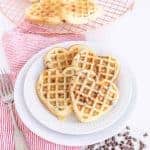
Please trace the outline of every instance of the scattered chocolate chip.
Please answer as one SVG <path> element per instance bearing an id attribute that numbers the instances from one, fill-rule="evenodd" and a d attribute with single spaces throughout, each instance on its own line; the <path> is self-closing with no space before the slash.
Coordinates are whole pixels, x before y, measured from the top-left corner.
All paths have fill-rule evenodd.
<path id="1" fill-rule="evenodd" d="M 127 137 L 129 134 L 129 132 L 126 132 L 122 135 L 125 137 Z"/>
<path id="2" fill-rule="evenodd" d="M 137 139 L 133 137 L 132 140 L 135 142 L 137 142 Z"/>
<path id="3" fill-rule="evenodd" d="M 114 136 L 111 138 L 113 142 L 114 140 L 115 142 L 115 136 Z"/>
<path id="4" fill-rule="evenodd" d="M 121 133 L 119 133 L 116 135 L 120 137 L 121 135 Z"/>
<path id="5" fill-rule="evenodd" d="M 133 139 L 132 136 L 128 136 L 128 139 Z"/>
<path id="6" fill-rule="evenodd" d="M 147 137 L 148 135 L 148 133 L 144 133 L 143 136 L 143 137 Z"/>
<path id="7" fill-rule="evenodd" d="M 125 129 L 130 130 L 130 127 L 128 126 L 125 127 L 127 128 Z"/>
<path id="8" fill-rule="evenodd" d="M 88 148 L 84 150 L 135 150 L 135 147 L 138 146 L 137 150 L 141 150 L 145 149 L 146 146 L 144 142 L 140 140 L 136 139 L 136 137 L 131 136 L 130 131 L 130 127 L 126 126 L 126 130 L 125 128 L 124 132 L 118 133 L 118 134 L 107 139 L 100 143 L 95 144 L 87 147 Z M 147 137 L 148 135 L 148 133 L 144 133 L 143 136 L 143 137 Z"/>
<path id="9" fill-rule="evenodd" d="M 86 148 L 91 149 L 95 148 L 94 147 L 94 145 L 90 145 Z"/>
<path id="10" fill-rule="evenodd" d="M 143 150 L 146 146 L 142 141 L 139 141 L 139 144 L 140 146 L 139 150 Z"/>

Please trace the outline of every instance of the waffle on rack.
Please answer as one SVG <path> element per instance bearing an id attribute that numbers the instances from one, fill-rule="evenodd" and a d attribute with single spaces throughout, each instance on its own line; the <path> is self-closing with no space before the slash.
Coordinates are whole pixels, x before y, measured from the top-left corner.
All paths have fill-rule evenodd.
<path id="1" fill-rule="evenodd" d="M 85 24 L 89 22 L 89 21 L 96 20 L 102 13 L 102 8 L 101 6 L 97 4 L 95 0 L 66 0 L 65 6 L 63 10 L 63 14 L 65 19 L 68 23 L 75 24 Z"/>
<path id="2" fill-rule="evenodd" d="M 27 9 L 25 15 L 28 20 L 34 23 L 42 24 L 55 25 L 61 24 L 65 22 L 69 23 L 70 24 L 84 24 L 90 22 L 88 21 L 96 20 L 96 18 L 102 15 L 102 6 L 98 5 L 95 0 L 40 0 L 40 1 L 30 4 L 32 5 L 28 8 Z"/>
<path id="3" fill-rule="evenodd" d="M 91 49 L 84 45 L 76 44 L 69 47 L 70 48 L 56 47 L 52 48 L 44 57 L 44 71 L 40 75 L 37 81 L 36 88 L 37 94 L 40 100 L 51 113 L 61 120 L 67 118 L 72 111 L 80 122 L 89 122 L 97 119 L 105 113 L 109 111 L 113 105 L 118 100 L 119 96 L 119 92 L 117 87 L 113 81 L 117 79 L 119 71 L 119 64 L 117 60 L 111 56 L 98 56 L 94 53 L 93 53 Z"/>
<path id="4" fill-rule="evenodd" d="M 33 23 L 42 24 L 46 24 L 53 25 L 62 24 L 63 22 L 62 13 L 62 9 L 61 0 L 40 0 L 42 1 L 38 2 L 31 4 L 32 5 L 28 8 L 27 9 L 25 13 L 26 17 L 26 19 L 32 22 Z"/>

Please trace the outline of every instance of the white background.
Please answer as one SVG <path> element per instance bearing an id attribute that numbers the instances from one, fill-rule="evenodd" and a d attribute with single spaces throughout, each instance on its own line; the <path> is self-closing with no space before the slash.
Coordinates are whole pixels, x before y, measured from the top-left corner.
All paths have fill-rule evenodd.
<path id="1" fill-rule="evenodd" d="M 135 6 L 133 9 L 133 11 L 129 13 L 114 23 L 113 24 L 113 25 L 102 28 L 100 34 L 97 35 L 96 32 L 93 34 L 89 34 L 88 32 L 87 38 L 90 40 L 97 40 L 97 37 L 100 42 L 105 43 L 113 49 L 119 49 L 121 52 L 123 57 L 127 60 L 131 67 L 135 75 L 137 80 L 138 96 L 138 101 L 136 107 L 127 123 L 129 125 L 137 131 L 141 132 L 148 131 L 150 134 L 150 1 L 148 0 L 142 0 L 140 1 L 136 1 Z M 4 31 L 12 30 L 10 29 L 15 25 L 13 25 L 5 18 L 0 14 L 0 36 L 2 35 Z M 0 47 L 0 67 L 6 63 L 5 60 L 3 49 L 4 48 Z M 150 139 L 149 142 L 150 144 Z"/>

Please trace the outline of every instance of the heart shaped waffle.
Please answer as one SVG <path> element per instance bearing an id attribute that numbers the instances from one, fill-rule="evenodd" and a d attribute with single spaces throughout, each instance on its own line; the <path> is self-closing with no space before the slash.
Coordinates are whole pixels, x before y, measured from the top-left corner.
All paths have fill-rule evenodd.
<path id="1" fill-rule="evenodd" d="M 118 100 L 118 90 L 115 84 L 110 81 L 106 80 L 104 80 L 100 82 L 99 81 L 95 73 L 91 71 L 87 70 L 83 70 L 78 73 L 78 75 L 72 80 L 71 87 L 71 95 L 73 106 L 74 111 L 79 121 L 84 122 L 91 122 L 89 121 L 95 120 L 105 113 L 110 109 L 114 102 Z"/>
<path id="2" fill-rule="evenodd" d="M 72 104 L 70 96 L 70 82 L 75 73 L 75 71 L 71 66 L 63 71 L 63 73 L 60 73 L 58 70 L 54 69 L 48 69 L 44 70 L 37 81 L 36 88 L 37 94 L 40 100 L 50 112 L 51 112 L 60 119 L 63 119 L 67 117 L 72 111 Z"/>
<path id="3" fill-rule="evenodd" d="M 60 0 L 42 0 L 39 2 L 33 3 L 28 9 L 27 7 L 26 13 L 26 15 L 25 13 L 27 19 L 34 23 L 44 24 L 48 24 L 53 25 L 54 23 L 54 25 L 63 23 L 62 14 L 62 5 Z"/>
<path id="4" fill-rule="evenodd" d="M 106 79 L 112 81 L 113 81 L 117 78 L 119 71 L 119 65 L 118 61 L 114 58 L 110 56 L 102 56 L 100 57 L 96 55 L 96 54 L 91 51 L 82 51 L 74 57 L 72 64 L 72 66 L 79 68 L 83 70 L 90 70 L 95 72 L 99 79 L 99 80 L 103 80 Z"/>
<path id="5" fill-rule="evenodd" d="M 94 0 L 63 0 L 65 4 L 64 6 L 65 6 L 63 10 L 63 15 L 66 21 L 72 24 L 84 24 L 89 22 L 90 21 L 94 20 L 99 16 L 102 14 L 102 7 L 97 4 L 96 3 Z"/>

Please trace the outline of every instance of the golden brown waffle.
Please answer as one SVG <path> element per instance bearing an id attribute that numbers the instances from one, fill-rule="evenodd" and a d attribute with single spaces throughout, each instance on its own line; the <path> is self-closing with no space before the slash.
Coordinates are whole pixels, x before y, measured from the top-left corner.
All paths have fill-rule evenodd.
<path id="1" fill-rule="evenodd" d="M 101 80 L 105 79 L 113 81 L 117 78 L 119 71 L 119 65 L 118 61 L 114 58 L 110 56 L 104 56 L 98 57 L 97 55 L 90 51 L 81 51 L 80 53 L 76 55 L 72 63 L 72 66 L 85 70 L 89 70 L 94 71 L 97 75 L 100 81 Z"/>
<path id="2" fill-rule="evenodd" d="M 63 0 L 65 4 L 64 6 L 65 6 L 63 10 L 63 13 L 64 19 L 68 22 L 72 24 L 84 24 L 89 22 L 90 21 L 94 20 L 99 16 L 101 16 L 102 12 L 102 7 L 97 4 L 96 3 L 94 0 Z"/>
<path id="3" fill-rule="evenodd" d="M 48 69 L 44 70 L 37 81 L 36 87 L 38 98 L 39 96 L 40 101 L 44 104 L 46 108 L 60 119 L 63 119 L 69 115 L 72 111 L 72 104 L 70 96 L 70 82 L 75 73 L 75 71 L 72 67 L 68 68 L 62 73 L 55 69 Z"/>
<path id="4" fill-rule="evenodd" d="M 61 71 L 68 67 L 70 64 L 68 58 L 68 51 L 64 48 L 58 47 L 54 47 L 56 48 L 51 49 L 46 55 L 44 58 L 45 69 L 46 68 L 50 68 L 48 69 L 52 68 L 55 68 Z"/>
<path id="5" fill-rule="evenodd" d="M 72 80 L 71 89 L 71 95 L 73 106 L 74 111 L 78 119 L 82 122 L 90 122 L 90 121 L 98 119 L 101 115 L 108 111 L 112 106 L 114 102 L 118 100 L 118 90 L 115 84 L 110 81 L 106 80 L 104 80 L 100 82 L 99 81 L 95 73 L 91 71 L 87 70 L 83 70 L 78 73 L 78 75 Z"/>
<path id="6" fill-rule="evenodd" d="M 32 4 L 26 11 L 26 18 L 32 22 L 42 24 L 49 24 L 51 25 L 56 24 L 54 25 L 58 24 L 61 24 L 63 21 L 62 16 L 61 18 L 62 12 L 62 5 L 60 0 L 42 0 L 42 1 L 35 3 Z"/>
<path id="7" fill-rule="evenodd" d="M 68 58 L 71 65 L 72 63 L 73 58 L 81 51 L 84 50 L 89 50 L 89 48 L 87 46 L 79 44 L 77 44 L 70 46 L 68 49 Z"/>

